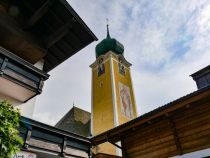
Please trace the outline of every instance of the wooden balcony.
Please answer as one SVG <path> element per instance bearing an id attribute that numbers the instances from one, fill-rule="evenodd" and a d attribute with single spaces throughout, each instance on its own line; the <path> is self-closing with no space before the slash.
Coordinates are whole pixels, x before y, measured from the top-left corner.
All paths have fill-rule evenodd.
<path id="1" fill-rule="evenodd" d="M 56 128 L 57 127 L 50 126 L 42 123 L 25 117 L 21 117 L 19 130 L 20 134 L 24 141 L 24 144 L 22 148 L 23 151 L 35 153 L 39 158 L 52 158 L 69 157 L 86 158 L 90 157 L 90 150 L 91 144 L 89 138 L 88 138 Z"/>
<path id="2" fill-rule="evenodd" d="M 32 65 L 21 58 L 15 55 L 2 47 L 0 47 L 0 94 L 7 96 L 10 98 L 17 100 L 21 102 L 25 102 L 42 92 L 42 88 L 45 80 L 50 76 Z"/>

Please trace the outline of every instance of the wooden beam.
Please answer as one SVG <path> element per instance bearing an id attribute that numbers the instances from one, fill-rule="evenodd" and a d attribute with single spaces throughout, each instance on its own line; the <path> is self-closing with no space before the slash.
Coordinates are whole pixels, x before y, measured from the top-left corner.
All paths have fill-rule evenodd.
<path id="1" fill-rule="evenodd" d="M 123 148 L 122 152 L 122 156 L 123 158 L 127 158 L 127 154 L 126 150 L 125 146 L 126 148 L 126 145 L 124 139 L 125 141 L 125 136 L 120 136 L 121 144 L 122 148 Z"/>
<path id="2" fill-rule="evenodd" d="M 61 148 L 61 156 L 64 157 L 65 157 L 66 153 L 65 152 L 67 144 L 67 138 L 65 137 L 64 136 Z"/>
<path id="3" fill-rule="evenodd" d="M 44 14 L 46 14 L 49 9 L 49 8 L 52 3 L 52 1 L 51 0 L 47 0 L 38 10 L 34 12 L 34 13 L 30 18 L 28 22 L 27 28 L 28 27 L 32 27 L 36 22 L 37 24 L 37 20 L 38 21 L 42 18 Z"/>
<path id="4" fill-rule="evenodd" d="M 61 150 L 60 144 L 45 140 L 43 140 L 35 138 L 31 138 L 29 142 L 29 144 L 28 144 L 30 149 L 34 148 L 38 148 L 43 151 L 54 152 L 58 153 L 62 151 Z"/>
<path id="5" fill-rule="evenodd" d="M 169 123 L 171 127 L 173 134 L 174 139 L 176 147 L 179 153 L 179 155 L 182 155 L 183 154 L 183 150 L 179 139 L 178 134 L 175 123 L 174 122 L 172 117 L 169 117 Z"/>
<path id="6" fill-rule="evenodd" d="M 24 146 L 22 146 L 26 149 L 28 149 L 29 143 L 31 137 L 32 131 L 31 129 L 27 129 L 26 138 L 25 139 Z"/>
<path id="7" fill-rule="evenodd" d="M 3 72 L 6 67 L 7 63 L 8 63 L 8 59 L 6 58 L 5 58 L 0 68 L 0 76 L 2 76 L 4 72 Z"/>
<path id="8" fill-rule="evenodd" d="M 46 48 L 50 48 L 52 46 L 62 38 L 69 32 L 69 27 L 71 27 L 71 21 L 69 21 L 67 22 L 57 30 L 55 30 L 55 32 L 47 37 L 44 41 L 46 46 Z"/>

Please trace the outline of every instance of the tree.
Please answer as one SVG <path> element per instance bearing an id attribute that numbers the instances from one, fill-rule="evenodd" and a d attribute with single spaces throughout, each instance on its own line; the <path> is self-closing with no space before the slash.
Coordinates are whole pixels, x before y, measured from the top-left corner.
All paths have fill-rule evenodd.
<path id="1" fill-rule="evenodd" d="M 19 110 L 14 108 L 10 103 L 6 101 L 2 101 L 1 103 L 0 101 L 0 158 L 11 158 L 12 154 L 15 154 L 18 150 L 19 152 L 21 145 L 22 147 L 23 142 L 22 138 L 19 136 L 19 132 L 18 130 L 20 118 L 20 114 Z"/>

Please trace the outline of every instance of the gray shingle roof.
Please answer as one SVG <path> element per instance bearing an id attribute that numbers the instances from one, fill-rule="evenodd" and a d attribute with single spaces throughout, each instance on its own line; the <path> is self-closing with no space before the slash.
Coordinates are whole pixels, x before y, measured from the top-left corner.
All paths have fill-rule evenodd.
<path id="1" fill-rule="evenodd" d="M 68 111 L 64 117 L 59 121 L 58 122 L 55 126 L 56 127 L 67 131 L 70 132 L 83 136 L 87 137 L 90 136 L 90 124 L 91 114 L 88 112 L 77 107 L 73 106 L 73 108 Z"/>

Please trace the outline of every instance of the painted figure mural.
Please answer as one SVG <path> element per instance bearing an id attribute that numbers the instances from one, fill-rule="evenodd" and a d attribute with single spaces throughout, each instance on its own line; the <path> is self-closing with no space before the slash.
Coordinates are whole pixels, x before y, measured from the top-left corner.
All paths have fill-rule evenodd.
<path id="1" fill-rule="evenodd" d="M 121 108 L 121 112 L 124 116 L 129 118 L 133 118 L 132 102 L 131 99 L 130 92 L 130 88 L 127 86 L 119 82 L 119 88 L 120 100 Z"/>

